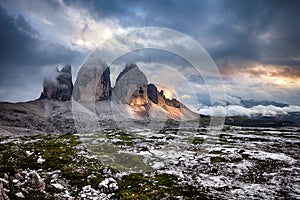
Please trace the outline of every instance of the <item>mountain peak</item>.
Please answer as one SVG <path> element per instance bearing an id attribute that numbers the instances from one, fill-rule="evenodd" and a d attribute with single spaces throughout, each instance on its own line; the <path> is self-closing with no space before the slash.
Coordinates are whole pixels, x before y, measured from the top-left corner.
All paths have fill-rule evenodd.
<path id="1" fill-rule="evenodd" d="M 70 65 L 65 65 L 60 71 L 57 67 L 54 77 L 46 78 L 44 78 L 43 85 L 43 91 L 41 92 L 40 99 L 53 99 L 61 101 L 68 101 L 71 99 L 73 90 L 72 76 L 71 67 Z"/>
<path id="2" fill-rule="evenodd" d="M 111 88 L 110 69 L 105 62 L 94 66 L 93 62 L 87 65 L 83 65 L 79 71 L 73 88 L 71 70 L 71 66 L 67 65 L 60 70 L 57 68 L 55 77 L 51 79 L 44 78 L 43 89 L 40 99 L 50 99 L 62 101 L 69 101 L 73 95 L 73 99 L 79 103 L 90 103 L 100 101 L 110 101 L 117 104 L 128 113 L 129 118 L 149 119 L 151 113 L 158 118 L 169 118 L 177 120 L 180 120 L 187 114 L 196 118 L 197 114 L 192 112 L 183 104 L 174 98 L 170 99 L 166 97 L 163 90 L 159 91 L 155 84 L 153 83 L 148 84 L 148 80 L 145 74 L 141 71 L 137 65 L 133 63 L 127 64 L 117 78 L 115 86 Z"/>

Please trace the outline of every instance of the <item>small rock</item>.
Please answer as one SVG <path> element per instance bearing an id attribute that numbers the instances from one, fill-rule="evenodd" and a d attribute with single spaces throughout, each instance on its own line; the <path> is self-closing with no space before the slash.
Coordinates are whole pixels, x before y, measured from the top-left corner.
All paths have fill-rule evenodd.
<path id="1" fill-rule="evenodd" d="M 99 199 L 104 200 L 108 200 L 109 199 L 107 195 L 105 193 L 101 193 L 99 196 Z"/>
<path id="2" fill-rule="evenodd" d="M 64 197 L 68 199 L 68 200 L 72 200 L 75 199 L 75 198 L 71 196 L 68 190 L 66 190 L 64 195 L 62 196 Z"/>
<path id="3" fill-rule="evenodd" d="M 28 178 L 29 176 L 28 181 L 29 183 L 31 188 L 38 191 L 44 191 L 45 189 L 45 183 L 43 179 L 34 171 L 33 171 L 29 173 Z"/>
<path id="4" fill-rule="evenodd" d="M 8 196 L 6 194 L 5 188 L 3 188 L 3 185 L 1 181 L 0 183 L 0 199 L 3 200 L 10 200 Z"/>
<path id="5" fill-rule="evenodd" d="M 19 182 L 14 185 L 16 187 L 20 187 L 24 185 L 24 183 L 23 183 L 19 181 Z"/>
<path id="6" fill-rule="evenodd" d="M 86 198 L 86 194 L 82 194 L 84 193 L 80 194 L 81 199 L 82 198 Z"/>
<path id="7" fill-rule="evenodd" d="M 95 178 L 97 177 L 93 174 L 90 175 L 86 178 L 90 179 Z"/>
<path id="8" fill-rule="evenodd" d="M 112 178 L 107 178 L 100 183 L 99 184 L 100 191 L 106 193 L 114 192 L 114 191 L 118 190 L 118 186 L 116 180 Z"/>
<path id="9" fill-rule="evenodd" d="M 99 194 L 99 192 L 98 191 L 94 191 L 93 194 L 93 196 L 98 196 Z"/>
<path id="10" fill-rule="evenodd" d="M 9 180 L 9 176 L 5 173 L 4 175 L 4 179 L 7 180 Z"/>
<path id="11" fill-rule="evenodd" d="M 28 194 L 28 193 L 27 189 L 22 187 L 21 189 L 24 193 Z"/>
<path id="12" fill-rule="evenodd" d="M 22 192 L 19 192 L 15 194 L 17 197 L 21 198 L 25 198 L 25 197 Z"/>
<path id="13" fill-rule="evenodd" d="M 54 171 L 48 172 L 45 174 L 49 175 L 58 174 L 62 172 L 60 170 L 56 170 Z"/>
<path id="14" fill-rule="evenodd" d="M 58 183 L 53 183 L 55 184 L 50 184 L 57 189 L 62 190 L 64 189 L 64 186 Z"/>
<path id="15" fill-rule="evenodd" d="M 57 179 L 59 175 L 57 174 L 53 174 L 51 177 L 51 179 Z"/>
<path id="16" fill-rule="evenodd" d="M 91 190 L 91 186 L 89 185 L 85 186 L 81 189 L 85 192 L 87 192 Z"/>
<path id="17" fill-rule="evenodd" d="M 88 196 L 92 196 L 92 194 L 93 193 L 89 192 L 85 194 Z"/>
<path id="18" fill-rule="evenodd" d="M 4 179 L 0 178 L 0 183 L 3 183 L 4 185 L 9 184 L 9 181 Z"/>
<path id="19" fill-rule="evenodd" d="M 111 191 L 115 191 L 119 189 L 118 185 L 116 184 L 118 183 L 111 183 L 109 186 Z"/>
<path id="20" fill-rule="evenodd" d="M 19 181 L 24 179 L 24 177 L 18 173 L 16 175 L 15 173 L 15 178 L 19 180 Z"/>
<path id="21" fill-rule="evenodd" d="M 11 181 L 15 184 L 19 182 L 19 180 L 18 179 L 14 179 Z"/>

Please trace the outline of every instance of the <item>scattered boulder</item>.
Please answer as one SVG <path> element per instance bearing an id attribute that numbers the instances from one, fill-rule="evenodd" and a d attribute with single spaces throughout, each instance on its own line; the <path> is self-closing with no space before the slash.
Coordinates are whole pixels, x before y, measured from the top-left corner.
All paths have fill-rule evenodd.
<path id="1" fill-rule="evenodd" d="M 21 192 L 17 192 L 15 195 L 19 198 L 25 198 L 24 194 Z"/>
<path id="2" fill-rule="evenodd" d="M 100 191 L 104 193 L 109 193 L 114 192 L 119 189 L 117 182 L 114 178 L 107 178 L 105 179 L 100 183 L 99 184 Z"/>
<path id="3" fill-rule="evenodd" d="M 36 191 L 44 191 L 45 189 L 45 184 L 44 180 L 40 177 L 38 173 L 34 171 L 33 171 L 28 174 L 28 181 L 27 179 L 30 188 L 31 188 Z"/>

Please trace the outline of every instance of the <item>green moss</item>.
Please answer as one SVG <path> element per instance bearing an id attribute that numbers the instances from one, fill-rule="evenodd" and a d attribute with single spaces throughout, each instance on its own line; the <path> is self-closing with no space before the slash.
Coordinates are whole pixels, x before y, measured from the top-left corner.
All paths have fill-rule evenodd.
<path id="1" fill-rule="evenodd" d="M 222 131 L 226 132 L 231 130 L 231 127 L 229 126 L 224 126 L 222 130 Z"/>
<path id="2" fill-rule="evenodd" d="M 219 157 L 212 157 L 210 158 L 210 162 L 214 163 L 219 162 L 224 162 L 227 160 L 225 158 L 221 157 L 217 156 Z"/>
<path id="3" fill-rule="evenodd" d="M 45 179 L 46 187 L 45 193 L 31 192 L 25 195 L 27 199 L 56 199 L 55 195 L 61 191 L 51 186 L 51 175 L 47 175 L 47 172 L 59 170 L 59 179 L 65 180 L 71 188 L 68 189 L 72 196 L 77 196 L 83 186 L 90 185 L 94 188 L 97 188 L 99 184 L 104 178 L 104 165 L 98 159 L 88 158 L 79 154 L 80 149 L 76 148 L 79 144 L 77 136 L 71 135 L 46 135 L 42 136 L 35 136 L 20 138 L 18 142 L 3 143 L 0 147 L 0 178 L 6 173 L 10 176 L 14 176 L 15 174 L 25 170 L 40 170 L 39 174 Z M 123 177 L 118 183 L 119 189 L 115 194 L 116 199 L 206 199 L 205 192 L 201 189 L 185 185 L 179 181 L 177 176 L 166 174 L 156 174 L 146 176 L 142 174 L 133 173 Z M 117 169 L 129 170 L 142 169 L 145 171 L 152 171 L 151 167 L 146 165 L 143 161 L 143 157 L 135 155 L 122 153 L 118 153 L 115 146 L 106 144 L 106 146 L 101 145 L 97 145 L 98 153 L 95 148 L 92 152 L 105 155 L 112 156 Z M 122 132 L 118 132 L 117 137 L 121 138 L 125 141 L 131 141 L 133 137 Z M 11 185 L 8 194 L 11 199 L 16 198 L 15 194 L 19 189 Z M 40 164 L 36 162 L 39 157 L 46 160 Z M 111 133 L 104 133 L 113 138 L 116 133 L 112 131 Z M 109 168 L 114 173 L 118 172 L 115 169 Z"/>
<path id="4" fill-rule="evenodd" d="M 120 153 L 115 156 L 115 168 L 116 168 L 120 170 L 130 171 L 135 170 L 141 170 L 149 172 L 153 170 L 149 165 L 145 164 L 143 160 L 144 158 L 143 156 L 130 154 L 126 153 Z"/>
<path id="5" fill-rule="evenodd" d="M 131 197 L 133 197 L 137 199 L 143 197 L 147 199 L 147 193 L 151 191 L 149 191 L 145 190 L 145 188 L 153 188 L 152 183 L 141 174 L 137 173 L 134 173 L 124 177 L 119 183 L 119 190 L 116 194 L 116 198 L 117 197 L 125 199 L 131 199 Z"/>
<path id="6" fill-rule="evenodd" d="M 112 143 L 118 146 L 133 146 L 135 144 L 134 139 L 135 139 L 134 136 L 133 136 L 129 134 L 124 132 L 124 131 L 117 129 L 107 129 L 98 133 L 100 134 L 95 137 L 98 138 L 99 138 L 99 135 L 102 135 L 102 137 L 112 140 L 113 139 L 118 139 L 121 140 Z"/>
<path id="7" fill-rule="evenodd" d="M 222 154 L 223 152 L 219 150 L 212 150 L 214 151 L 210 151 L 209 153 L 214 154 Z"/>
<path id="8" fill-rule="evenodd" d="M 221 143 L 228 144 L 229 142 L 226 138 L 227 135 L 225 134 L 220 134 L 218 138 Z"/>
<path id="9" fill-rule="evenodd" d="M 205 128 L 198 128 L 196 131 L 199 133 L 207 133 L 209 131 Z"/>
<path id="10" fill-rule="evenodd" d="M 17 173 L 24 170 L 36 170 L 49 171 L 60 170 L 62 178 L 68 180 L 71 187 L 80 188 L 88 184 L 96 187 L 103 179 L 102 173 L 103 165 L 98 159 L 88 158 L 78 155 L 75 147 L 79 144 L 77 136 L 72 135 L 48 135 L 44 136 L 27 137 L 21 138 L 22 142 L 14 143 L 12 142 L 1 145 L 1 152 L 2 156 L 0 166 L 0 178 L 6 173 L 10 176 L 13 176 Z M 26 195 L 29 199 L 53 199 L 53 197 L 49 198 L 43 194 L 34 193 Z M 9 194 L 11 198 L 15 198 L 13 186 Z M 39 164 L 37 161 L 39 157 L 45 159 L 45 162 Z M 44 177 L 46 184 L 50 184 L 50 177 Z M 46 187 L 46 192 L 53 193 L 51 187 Z M 90 174 L 94 175 L 92 179 L 86 179 Z"/>
<path id="11" fill-rule="evenodd" d="M 199 144 L 203 144 L 204 140 L 204 139 L 199 137 L 195 137 L 192 142 L 192 144 L 196 145 Z"/>
<path id="12" fill-rule="evenodd" d="M 195 188 L 191 186 L 184 186 L 179 184 L 178 179 L 175 175 L 165 174 L 157 174 L 152 177 L 146 177 L 141 174 L 131 174 L 124 177 L 119 183 L 120 188 L 115 195 L 118 199 L 207 199 L 205 193 L 200 189 Z"/>
<path id="13" fill-rule="evenodd" d="M 174 183 L 175 185 L 175 180 L 177 183 L 178 179 L 176 176 L 168 174 L 158 174 L 160 175 L 155 175 L 157 176 L 153 179 L 156 181 L 158 182 L 156 183 L 160 186 L 164 186 L 171 187 L 173 186 Z"/>

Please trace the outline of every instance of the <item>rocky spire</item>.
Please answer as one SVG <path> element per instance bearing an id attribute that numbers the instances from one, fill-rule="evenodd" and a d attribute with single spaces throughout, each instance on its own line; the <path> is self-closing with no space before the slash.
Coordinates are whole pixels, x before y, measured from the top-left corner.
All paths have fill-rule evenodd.
<path id="1" fill-rule="evenodd" d="M 114 101 L 116 101 L 127 104 L 140 105 L 147 103 L 148 99 L 147 98 L 147 88 L 148 82 L 147 78 L 144 73 L 140 70 L 136 64 L 126 64 L 126 65 L 124 69 L 119 75 L 116 80 L 116 83 L 114 89 L 113 88 Z"/>
<path id="2" fill-rule="evenodd" d="M 71 100 L 73 89 L 72 77 L 71 66 L 69 65 L 64 66 L 60 71 L 57 67 L 54 77 L 48 77 L 44 79 L 43 86 L 43 91 L 41 92 L 40 99 L 53 99 L 61 101 L 67 101 Z"/>
<path id="3" fill-rule="evenodd" d="M 148 99 L 152 101 L 153 103 L 157 104 L 162 107 L 166 105 L 178 108 L 185 107 L 183 104 L 174 98 L 173 99 L 169 99 L 165 97 L 164 92 L 163 90 L 159 91 L 155 85 L 151 83 L 151 84 L 148 85 L 147 89 Z"/>
<path id="4" fill-rule="evenodd" d="M 153 103 L 158 104 L 158 92 L 157 87 L 153 84 L 149 84 L 147 87 L 147 91 L 148 97 Z"/>
<path id="5" fill-rule="evenodd" d="M 110 68 L 108 66 L 104 61 L 93 63 L 95 62 L 88 62 L 83 65 L 79 71 L 74 86 L 73 98 L 78 102 L 90 102 L 106 100 L 110 100 L 111 94 Z"/>

